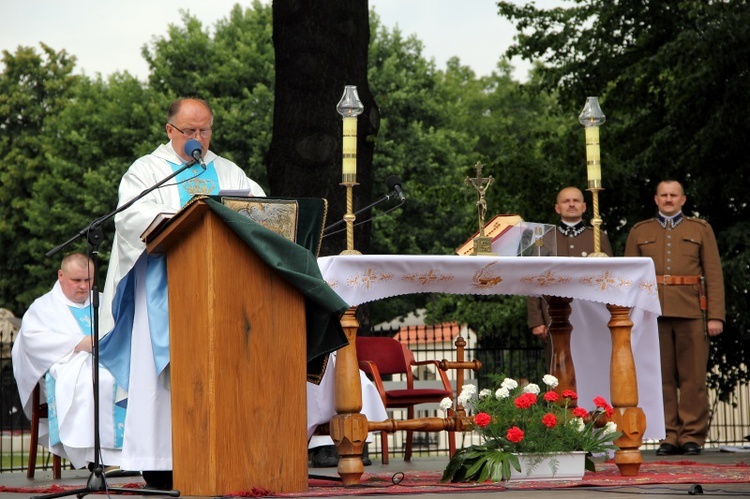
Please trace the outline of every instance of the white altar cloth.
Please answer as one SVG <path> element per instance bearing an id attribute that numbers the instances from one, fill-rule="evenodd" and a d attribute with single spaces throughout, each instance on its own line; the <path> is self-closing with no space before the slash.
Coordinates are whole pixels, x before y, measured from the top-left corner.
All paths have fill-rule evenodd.
<path id="1" fill-rule="evenodd" d="M 665 438 L 657 321 L 660 311 L 653 260 L 645 257 L 575 258 L 567 257 L 508 257 L 440 255 L 340 255 L 319 258 L 318 263 L 324 279 L 349 305 L 353 306 L 394 296 L 417 293 L 492 294 L 535 296 L 547 295 L 574 298 L 570 320 L 573 330 L 571 337 L 571 352 L 575 368 L 580 405 L 591 410 L 594 396 L 602 396 L 610 400 L 611 335 L 607 326 L 610 315 L 604 304 L 614 304 L 631 308 L 632 331 L 631 344 L 636 367 L 639 404 L 646 416 L 647 424 L 643 439 L 661 439 Z"/>

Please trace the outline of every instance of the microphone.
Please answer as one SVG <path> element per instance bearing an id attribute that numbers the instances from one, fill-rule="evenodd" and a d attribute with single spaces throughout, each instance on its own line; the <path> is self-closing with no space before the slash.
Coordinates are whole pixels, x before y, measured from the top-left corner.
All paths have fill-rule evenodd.
<path id="1" fill-rule="evenodd" d="M 201 165 L 204 170 L 206 169 L 206 165 L 203 158 L 202 151 L 202 147 L 199 141 L 195 139 L 191 139 L 186 142 L 184 146 L 184 153 L 192 158 Z"/>
<path id="2" fill-rule="evenodd" d="M 401 187 L 401 178 L 397 175 L 391 175 L 386 179 L 386 183 L 389 190 L 393 190 L 398 196 L 400 201 L 403 202 L 407 199 L 406 198 Z"/>

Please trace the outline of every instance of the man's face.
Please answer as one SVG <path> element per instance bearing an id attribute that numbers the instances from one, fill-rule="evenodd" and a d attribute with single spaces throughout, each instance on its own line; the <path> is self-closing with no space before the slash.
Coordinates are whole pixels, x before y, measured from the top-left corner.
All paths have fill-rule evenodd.
<path id="1" fill-rule="evenodd" d="M 64 295 L 70 300 L 77 303 L 84 303 L 90 295 L 93 275 L 93 265 L 81 265 L 75 262 L 70 262 L 63 268 L 58 271 L 58 278 Z"/>
<path id="2" fill-rule="evenodd" d="M 583 199 L 583 194 L 578 188 L 565 188 L 558 195 L 557 202 L 555 205 L 555 210 L 560 216 L 563 221 L 570 223 L 578 223 L 582 218 L 583 213 L 586 211 L 586 204 Z"/>
<path id="3" fill-rule="evenodd" d="M 682 207 L 687 200 L 680 182 L 661 182 L 657 187 L 656 194 L 654 198 L 660 213 L 666 216 L 671 216 L 675 215 L 681 211 Z"/>
<path id="4" fill-rule="evenodd" d="M 166 126 L 167 135 L 172 141 L 174 150 L 183 160 L 188 161 L 192 159 L 184 153 L 184 148 L 185 144 L 188 140 L 193 139 L 198 140 L 202 147 L 202 153 L 205 155 L 209 148 L 211 137 L 212 117 L 208 108 L 200 102 L 191 100 L 187 100 L 182 103 L 179 111 Z"/>

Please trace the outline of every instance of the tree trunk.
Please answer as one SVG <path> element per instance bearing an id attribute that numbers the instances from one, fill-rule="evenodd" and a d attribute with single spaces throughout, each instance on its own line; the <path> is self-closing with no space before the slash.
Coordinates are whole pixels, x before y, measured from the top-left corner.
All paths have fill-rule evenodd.
<path id="1" fill-rule="evenodd" d="M 342 118 L 335 110 L 346 85 L 356 85 L 366 111 L 358 118 L 357 163 L 357 185 L 353 187 L 354 211 L 371 203 L 373 140 L 379 126 L 379 113 L 368 86 L 367 71 L 369 36 L 369 13 L 367 0 L 322 0 L 311 2 L 300 0 L 273 0 L 273 34 L 276 74 L 273 134 L 268 161 L 269 195 L 289 197 L 320 197 L 328 200 L 327 226 L 341 219 L 346 211 L 346 189 L 340 185 L 342 174 Z M 346 249 L 345 231 L 323 239 L 321 255 L 337 254 Z M 365 254 L 370 242 L 369 223 L 355 229 L 355 248 Z M 370 214 L 364 213 L 357 217 L 357 221 L 366 219 Z"/>

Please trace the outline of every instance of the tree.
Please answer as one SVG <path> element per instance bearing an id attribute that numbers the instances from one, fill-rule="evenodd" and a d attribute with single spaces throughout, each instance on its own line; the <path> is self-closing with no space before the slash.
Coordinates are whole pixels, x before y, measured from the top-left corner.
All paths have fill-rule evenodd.
<path id="1" fill-rule="evenodd" d="M 64 51 L 57 52 L 41 43 L 41 54 L 29 47 L 19 47 L 14 55 L 3 50 L 3 63 L 5 68 L 0 77 L 0 174 L 2 180 L 0 187 L 0 276 L 0 301 L 20 315 L 28 303 L 23 297 L 24 292 L 38 283 L 28 281 L 27 267 L 33 265 L 38 256 L 29 253 L 27 243 L 33 236 L 27 225 L 27 209 L 31 201 L 35 182 L 48 166 L 49 157 L 56 153 L 44 139 L 56 130 L 49 128 L 49 121 L 65 107 L 80 78 L 71 74 L 76 60 Z"/>
<path id="2" fill-rule="evenodd" d="M 498 2 L 500 13 L 517 23 L 522 33 L 506 55 L 520 55 L 529 60 L 540 59 L 546 64 L 540 71 L 539 87 L 559 92 L 562 107 L 571 111 L 581 108 L 586 95 L 599 95 L 608 121 L 601 131 L 604 184 L 602 219 L 616 221 L 608 229 L 616 251 L 623 248 L 628 231 L 635 221 L 653 216 L 654 206 L 652 199 L 656 183 L 664 177 L 683 180 L 689 198 L 685 212 L 698 214 L 712 223 L 722 252 L 728 303 L 726 332 L 713 343 L 711 384 L 720 385 L 725 398 L 738 382 L 749 381 L 745 354 L 750 346 L 750 323 L 742 311 L 750 306 L 746 284 L 749 278 L 747 232 L 750 211 L 743 188 L 750 173 L 743 141 L 750 133 L 750 122 L 745 111 L 750 104 L 746 83 L 750 62 L 750 5 L 746 0 L 658 2 L 593 0 L 567 9 L 541 10 L 532 5 L 518 6 L 510 2 Z"/>
<path id="3" fill-rule="evenodd" d="M 329 220 L 340 220 L 346 211 L 345 191 L 341 186 L 341 153 L 342 121 L 335 108 L 346 85 L 356 85 L 365 110 L 358 120 L 357 161 L 357 204 L 354 210 L 371 202 L 373 144 L 379 128 L 379 111 L 369 87 L 367 76 L 367 54 L 370 35 L 367 2 L 353 2 L 346 0 L 327 0 L 313 3 L 287 0 L 276 0 L 273 4 L 273 38 L 276 66 L 273 135 L 267 163 L 271 193 L 275 196 L 311 196 L 328 199 Z M 323 240 L 321 254 L 336 254 L 346 247 L 342 235 L 337 235 Z M 364 253 L 369 249 L 369 231 L 356 231 L 354 248 Z"/>

